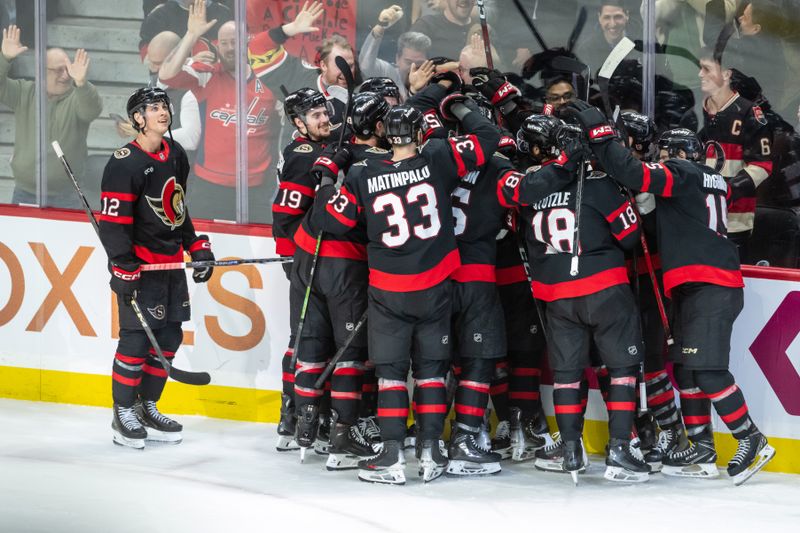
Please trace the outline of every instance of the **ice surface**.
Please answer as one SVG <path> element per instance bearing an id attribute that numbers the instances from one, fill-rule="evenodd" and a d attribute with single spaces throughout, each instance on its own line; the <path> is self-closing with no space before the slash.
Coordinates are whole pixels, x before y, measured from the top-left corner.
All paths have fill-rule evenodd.
<path id="1" fill-rule="evenodd" d="M 762 472 L 741 487 L 734 487 L 729 479 L 705 480 L 674 479 L 655 474 L 647 484 L 634 486 L 613 484 L 602 479 L 602 460 L 599 456 L 576 488 L 566 475 L 537 472 L 530 463 L 514 464 L 503 462 L 503 473 L 488 478 L 472 479 L 441 478 L 425 486 L 418 480 L 413 456 L 409 452 L 406 487 L 379 486 L 358 482 L 355 472 L 326 472 L 323 457 L 311 453 L 302 466 L 297 452 L 275 452 L 275 426 L 182 416 L 185 441 L 179 445 L 153 445 L 141 452 L 112 445 L 109 409 L 6 400 L 0 400 L 0 533 L 44 532 L 51 533 L 280 532 L 380 531 L 512 532 L 543 531 L 573 532 L 696 531 L 800 532 L 800 476 Z"/>

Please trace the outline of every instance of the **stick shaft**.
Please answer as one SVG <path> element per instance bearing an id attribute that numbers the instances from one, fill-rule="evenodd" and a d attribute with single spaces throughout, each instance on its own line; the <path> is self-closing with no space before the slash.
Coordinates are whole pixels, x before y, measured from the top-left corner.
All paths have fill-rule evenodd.
<path id="1" fill-rule="evenodd" d="M 280 257 L 276 258 L 261 258 L 247 259 L 225 260 L 205 261 L 177 262 L 141 265 L 141 271 L 147 271 L 178 270 L 183 269 L 198 268 L 234 266 L 246 264 L 257 264 L 284 263 L 293 261 L 293 257 Z"/>
<path id="2" fill-rule="evenodd" d="M 484 0 L 478 0 L 477 3 L 478 10 L 481 28 L 484 51 L 486 57 L 487 67 L 490 69 L 494 69 L 488 28 L 488 25 L 485 8 L 485 4 Z"/>

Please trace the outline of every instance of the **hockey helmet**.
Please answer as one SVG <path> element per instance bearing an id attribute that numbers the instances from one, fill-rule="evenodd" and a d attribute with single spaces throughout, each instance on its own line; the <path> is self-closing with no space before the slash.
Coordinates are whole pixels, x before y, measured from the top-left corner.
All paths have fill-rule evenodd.
<path id="1" fill-rule="evenodd" d="M 634 111 L 625 111 L 620 114 L 620 118 L 627 134 L 632 140 L 633 144 L 632 148 L 643 154 L 648 153 L 655 136 L 655 123 L 652 119 L 645 115 Z"/>
<path id="2" fill-rule="evenodd" d="M 329 115 L 333 115 L 332 105 L 328 102 L 322 93 L 313 89 L 307 88 L 301 88 L 289 94 L 284 101 L 284 110 L 286 115 L 293 123 L 295 118 L 305 121 L 305 114 L 312 109 L 320 107 L 325 107 Z"/>
<path id="3" fill-rule="evenodd" d="M 134 114 L 138 112 L 141 113 L 145 107 L 149 104 L 157 102 L 163 102 L 169 111 L 170 115 L 170 123 L 172 119 L 173 112 L 170 98 L 164 89 L 156 87 L 142 87 L 134 92 L 129 98 L 127 102 L 126 109 L 129 118 L 134 127 L 138 131 L 142 130 L 134 118 Z"/>
<path id="4" fill-rule="evenodd" d="M 669 158 L 677 158 L 679 150 L 684 150 L 687 159 L 698 161 L 704 156 L 704 151 L 703 146 L 693 131 L 685 128 L 678 128 L 664 131 L 658 139 L 658 148 L 661 150 L 666 150 Z"/>
<path id="5" fill-rule="evenodd" d="M 361 92 L 353 96 L 352 105 L 352 114 L 351 119 L 352 127 L 356 135 L 362 137 L 369 137 L 375 135 L 375 131 L 377 122 L 383 120 L 384 115 L 389 111 L 390 107 L 384 98 L 379 94 L 375 92 Z"/>
<path id="6" fill-rule="evenodd" d="M 385 77 L 371 77 L 364 81 L 359 88 L 358 93 L 368 92 L 372 92 L 376 93 L 382 97 L 393 97 L 399 100 L 400 96 L 400 92 L 398 86 L 391 78 Z"/>
<path id="7" fill-rule="evenodd" d="M 418 110 L 408 105 L 403 104 L 394 107 L 389 110 L 383 119 L 387 139 L 391 144 L 402 145 L 409 144 L 417 141 L 417 133 L 420 131 L 425 131 L 425 122 L 422 113 Z"/>
<path id="8" fill-rule="evenodd" d="M 525 118 L 516 135 L 517 147 L 519 151 L 526 154 L 530 154 L 534 146 L 538 146 L 543 155 L 557 155 L 559 147 L 557 146 L 554 131 L 557 127 L 563 125 L 562 121 L 556 117 L 551 115 L 545 115 L 533 114 Z"/>

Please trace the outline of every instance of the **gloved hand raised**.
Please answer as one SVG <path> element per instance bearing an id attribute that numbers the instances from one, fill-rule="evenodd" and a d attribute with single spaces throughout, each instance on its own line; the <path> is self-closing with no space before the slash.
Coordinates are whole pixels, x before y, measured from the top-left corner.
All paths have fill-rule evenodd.
<path id="1" fill-rule="evenodd" d="M 329 183 L 335 182 L 338 176 L 339 170 L 346 172 L 349 167 L 352 155 L 350 150 L 345 144 L 337 150 L 335 144 L 328 144 L 325 148 L 315 162 L 311 169 L 312 176 L 316 176 L 322 181 L 324 180 Z"/>
<path id="2" fill-rule="evenodd" d="M 559 108 L 559 116 L 566 121 L 574 118 L 582 127 L 590 142 L 597 143 L 601 143 L 615 138 L 616 134 L 614 129 L 605 116 L 599 109 L 584 102 L 576 99 L 566 105 Z"/>
<path id="3" fill-rule="evenodd" d="M 507 81 L 505 77 L 496 69 L 489 69 L 485 67 L 474 67 L 469 72 L 472 77 L 472 85 L 496 107 L 502 107 L 515 97 L 520 95 L 519 89 L 515 86 Z"/>

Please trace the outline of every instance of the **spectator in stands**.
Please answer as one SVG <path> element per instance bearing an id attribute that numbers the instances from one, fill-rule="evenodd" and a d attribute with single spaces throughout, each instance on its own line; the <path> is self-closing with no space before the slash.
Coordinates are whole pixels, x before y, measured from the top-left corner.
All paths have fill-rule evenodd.
<path id="1" fill-rule="evenodd" d="M 146 53 L 146 48 L 153 37 L 165 31 L 170 31 L 179 35 L 184 32 L 192 7 L 197 4 L 196 0 L 168 0 L 151 11 L 141 24 L 139 48 L 143 58 Z M 220 28 L 225 22 L 233 20 L 233 15 L 229 8 L 217 1 L 205 0 L 205 6 L 208 19 L 213 22 L 204 36 L 207 47 L 218 34 Z"/>
<path id="2" fill-rule="evenodd" d="M 554 112 L 564 105 L 572 101 L 576 98 L 576 91 L 572 84 L 571 80 L 565 76 L 556 76 L 545 81 L 545 102 L 553 106 Z"/>
<path id="3" fill-rule="evenodd" d="M 188 18 L 186 33 L 176 48 L 159 69 L 159 82 L 165 86 L 190 90 L 203 105 L 204 111 L 202 133 L 198 155 L 192 170 L 196 176 L 189 193 L 192 197 L 192 209 L 195 217 L 234 220 L 236 211 L 236 163 L 237 85 L 235 77 L 236 55 L 236 27 L 231 20 L 220 27 L 218 34 L 219 62 L 211 65 L 190 58 L 191 52 L 197 42 L 216 22 L 207 20 L 204 1 L 195 2 Z M 247 180 L 250 210 L 254 212 L 268 205 L 267 190 L 267 171 L 271 162 L 269 139 L 271 125 L 269 119 L 276 102 L 273 94 L 246 66 L 247 84 L 247 123 L 248 161 Z"/>
<path id="4" fill-rule="evenodd" d="M 593 73 L 597 72 L 612 49 L 629 33 L 630 13 L 625 7 L 624 0 L 601 0 L 596 14 L 598 24 L 580 39 L 575 51 L 579 59 L 591 67 Z"/>
<path id="5" fill-rule="evenodd" d="M 102 101 L 95 86 L 88 81 L 89 54 L 84 50 L 78 49 L 72 62 L 62 48 L 50 48 L 46 55 L 46 84 L 48 127 L 47 138 L 47 196 L 44 202 L 46 206 L 81 208 L 80 203 L 54 152 L 49 146 L 52 141 L 59 141 L 77 177 L 82 178 L 88 154 L 87 141 L 89 126 L 102 112 Z M 2 49 L 0 56 L 0 102 L 12 109 L 15 115 L 15 139 L 14 152 L 11 165 L 15 181 L 12 203 L 36 203 L 36 161 L 39 156 L 36 138 L 37 122 L 35 112 L 35 81 L 10 79 L 8 75 L 12 61 L 28 49 L 21 44 L 21 30 L 13 24 L 3 30 Z"/>
<path id="6" fill-rule="evenodd" d="M 471 13 L 476 0 L 446 0 L 444 11 L 439 14 L 429 15 L 419 18 L 411 27 L 411 31 L 422 33 L 428 36 L 432 42 L 431 50 L 433 54 L 453 59 L 458 57 L 467 40 L 467 36 L 472 23 Z"/>
<path id="7" fill-rule="evenodd" d="M 401 34 L 409 31 L 413 19 L 411 16 L 414 4 L 419 0 L 391 0 L 391 8 L 395 8 L 403 12 L 403 16 L 398 19 L 399 22 L 386 27 L 382 35 L 383 39 L 379 41 L 376 57 L 390 62 L 395 58 L 396 44 Z M 355 11 L 356 32 L 355 43 L 362 43 L 366 41 L 369 35 L 373 30 L 373 26 L 387 6 L 389 0 L 370 2 L 358 2 Z"/>
<path id="8" fill-rule="evenodd" d="M 428 57 L 428 52 L 431 46 L 431 39 L 422 33 L 414 32 L 402 33 L 397 41 L 397 49 L 394 65 L 377 57 L 378 49 L 387 28 L 392 27 L 403 15 L 403 11 L 393 5 L 381 12 L 378 21 L 366 38 L 359 55 L 359 65 L 364 77 L 389 77 L 398 85 L 401 96 L 401 101 L 407 99 L 409 84 L 409 75 L 412 65 L 419 67 Z"/>
<path id="9" fill-rule="evenodd" d="M 459 55 L 459 63 L 458 72 L 464 82 L 467 84 L 472 84 L 472 77 L 469 73 L 470 69 L 481 67 L 487 67 L 486 54 L 484 49 L 481 34 L 472 35 L 469 44 L 462 49 Z M 494 68 L 501 71 L 504 70 L 501 64 L 494 47 L 492 47 L 492 52 Z"/>

